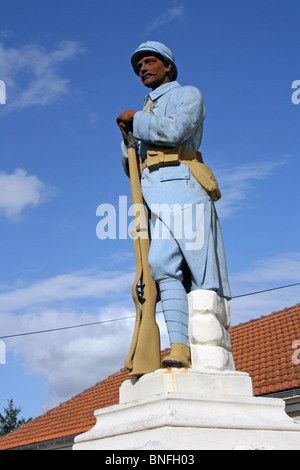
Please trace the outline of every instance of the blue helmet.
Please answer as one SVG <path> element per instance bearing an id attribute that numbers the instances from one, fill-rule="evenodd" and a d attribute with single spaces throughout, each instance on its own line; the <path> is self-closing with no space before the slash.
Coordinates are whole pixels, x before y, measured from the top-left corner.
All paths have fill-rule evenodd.
<path id="1" fill-rule="evenodd" d="M 134 70 L 138 76 L 139 72 L 137 66 L 140 57 L 146 52 L 154 53 L 158 54 L 165 60 L 171 63 L 173 75 L 171 79 L 176 80 L 178 72 L 177 73 L 177 68 L 175 64 L 175 59 L 173 54 L 169 48 L 163 44 L 159 42 L 155 41 L 148 41 L 143 43 L 138 47 L 134 53 L 131 58 L 131 63 Z"/>

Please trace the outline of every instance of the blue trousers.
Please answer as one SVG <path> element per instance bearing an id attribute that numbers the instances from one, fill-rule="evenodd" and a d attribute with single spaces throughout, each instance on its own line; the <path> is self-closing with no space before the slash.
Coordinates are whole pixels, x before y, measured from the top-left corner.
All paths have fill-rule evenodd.
<path id="1" fill-rule="evenodd" d="M 150 172 L 144 169 L 142 180 L 142 190 L 144 199 L 151 215 L 151 243 L 148 261 L 153 279 L 159 284 L 162 305 L 169 334 L 170 343 L 178 342 L 188 346 L 188 311 L 187 292 L 197 289 L 215 290 L 220 297 L 231 298 L 222 234 L 217 214 L 213 202 L 190 174 L 186 173 L 186 169 L 182 168 L 182 179 L 172 179 L 169 173 L 175 169 L 171 167 Z M 186 223 L 178 237 L 178 231 L 177 216 L 180 220 L 185 221 L 184 214 L 188 216 L 188 207 L 199 208 L 198 218 L 193 213 L 191 230 L 186 230 Z M 171 217 L 166 217 L 158 206 L 164 203 L 170 208 Z M 190 232 L 198 234 L 198 242 L 191 246 Z M 173 204 L 180 204 L 181 212 L 175 212 Z M 168 172 L 169 179 L 164 178 L 164 171 Z"/>
<path id="2" fill-rule="evenodd" d="M 181 269 L 182 261 L 182 256 L 178 245 L 173 238 L 165 239 L 152 239 L 149 257 L 149 265 L 151 270 L 152 276 L 159 286 L 162 307 L 169 336 L 170 344 L 175 343 L 181 343 L 188 346 L 188 305 L 187 294 L 183 284 L 183 273 Z"/>

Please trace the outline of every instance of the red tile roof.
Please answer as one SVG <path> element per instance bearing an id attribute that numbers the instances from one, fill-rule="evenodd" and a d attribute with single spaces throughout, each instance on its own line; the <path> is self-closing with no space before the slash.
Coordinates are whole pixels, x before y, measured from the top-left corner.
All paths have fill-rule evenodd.
<path id="1" fill-rule="evenodd" d="M 255 395 L 263 395 L 300 387 L 300 364 L 294 364 L 292 359 L 293 353 L 297 352 L 292 346 L 295 341 L 300 341 L 300 303 L 295 306 L 284 309 L 237 326 L 230 328 L 230 332 L 232 340 L 232 350 L 234 357 L 237 370 L 248 372 L 253 379 L 254 391 Z"/>
<path id="2" fill-rule="evenodd" d="M 262 395 L 296 388 L 300 388 L 300 364 L 294 364 L 291 357 L 295 351 L 292 347 L 294 341 L 300 340 L 300 304 L 297 305 L 230 328 L 232 340 L 232 349 L 237 370 L 248 372 L 253 381 L 255 395 Z M 95 425 L 94 410 L 117 404 L 119 399 L 119 388 L 122 382 L 128 378 L 128 373 L 124 368 L 120 371 L 51 410 L 18 429 L 0 439 L 0 450 L 14 448 L 79 434 L 88 430 Z M 162 352 L 162 357 L 167 354 L 167 350 Z"/>
<path id="3" fill-rule="evenodd" d="M 122 368 L 119 372 L 98 383 L 94 386 L 84 391 L 78 395 L 52 409 L 16 430 L 3 437 L 0 441 L 0 449 L 12 448 L 69 436 L 87 431 L 95 425 L 94 411 L 117 403 L 119 399 L 119 388 L 122 382 L 128 378 L 128 372 Z"/>

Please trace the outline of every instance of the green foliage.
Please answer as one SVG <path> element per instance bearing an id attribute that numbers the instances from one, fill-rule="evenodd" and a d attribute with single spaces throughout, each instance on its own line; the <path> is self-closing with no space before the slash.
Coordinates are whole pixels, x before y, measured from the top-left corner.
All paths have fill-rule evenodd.
<path id="1" fill-rule="evenodd" d="M 27 420 L 23 418 L 18 419 L 18 416 L 21 411 L 21 407 L 15 408 L 12 398 L 8 400 L 8 404 L 7 408 L 4 408 L 4 412 L 3 416 L 0 412 L 0 437 L 1 437 L 14 430 L 26 423 L 32 420 L 32 417 Z"/>

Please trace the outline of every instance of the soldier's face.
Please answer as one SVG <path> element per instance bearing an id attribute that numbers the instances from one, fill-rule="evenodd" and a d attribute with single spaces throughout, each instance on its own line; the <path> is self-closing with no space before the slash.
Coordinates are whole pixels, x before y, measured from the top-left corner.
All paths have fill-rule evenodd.
<path id="1" fill-rule="evenodd" d="M 143 83 L 146 87 L 154 89 L 162 85 L 171 81 L 171 65 L 165 63 L 157 57 L 153 55 L 146 55 L 139 60 L 137 64 L 139 71 L 139 75 Z"/>

